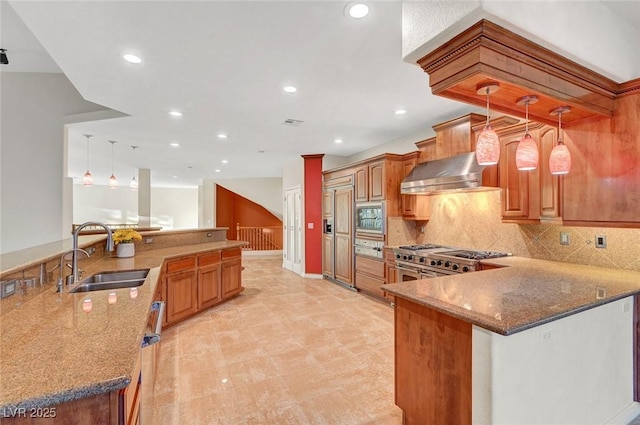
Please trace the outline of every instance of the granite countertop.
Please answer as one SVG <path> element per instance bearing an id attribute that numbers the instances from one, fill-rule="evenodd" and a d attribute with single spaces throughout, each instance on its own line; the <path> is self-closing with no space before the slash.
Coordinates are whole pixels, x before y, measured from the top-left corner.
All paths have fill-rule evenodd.
<path id="1" fill-rule="evenodd" d="M 639 272 L 516 257 L 504 257 L 482 261 L 480 263 L 502 267 L 468 274 L 458 274 L 429 279 L 389 284 L 382 288 L 391 294 L 425 306 L 502 335 L 509 335 L 616 300 L 640 293 L 640 276 Z"/>
<path id="2" fill-rule="evenodd" d="M 4 310 L 0 316 L 0 417 L 18 407 L 27 408 L 48 406 L 126 387 L 130 382 L 146 327 L 160 272 L 160 267 L 165 259 L 214 250 L 245 246 L 247 242 L 221 241 L 141 252 L 130 258 L 103 257 L 86 268 L 85 276 L 104 270 L 152 269 L 145 282 L 134 295 L 129 288 L 110 291 L 98 291 L 74 294 L 67 293 L 59 294 L 53 284 L 27 290 L 37 292 L 22 300 L 22 295 L 14 295 L 2 301 L 16 303 L 15 308 Z M 92 311 L 83 312 L 84 299 L 92 299 Z M 110 304 L 107 297 L 110 292 L 117 293 L 117 302 Z"/>

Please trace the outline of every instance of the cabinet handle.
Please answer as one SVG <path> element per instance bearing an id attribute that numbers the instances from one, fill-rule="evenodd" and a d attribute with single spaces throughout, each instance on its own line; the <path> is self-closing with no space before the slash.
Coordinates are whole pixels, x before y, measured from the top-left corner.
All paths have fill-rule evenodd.
<path id="1" fill-rule="evenodd" d="M 163 301 L 154 301 L 151 307 L 151 311 L 158 311 L 156 322 L 154 328 L 153 333 L 146 333 L 143 338 L 142 347 L 143 348 L 160 342 L 161 328 L 165 313 L 166 307 L 166 303 Z"/>

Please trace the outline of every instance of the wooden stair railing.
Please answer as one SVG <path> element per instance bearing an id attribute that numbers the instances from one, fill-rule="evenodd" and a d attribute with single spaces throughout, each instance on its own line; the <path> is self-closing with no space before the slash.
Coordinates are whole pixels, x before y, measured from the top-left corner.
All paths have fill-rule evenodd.
<path id="1" fill-rule="evenodd" d="M 282 234 L 283 226 L 267 226 L 257 227 L 241 226 L 237 222 L 236 231 L 237 240 L 249 242 L 249 245 L 243 248 L 243 250 L 252 250 L 256 251 L 273 250 L 282 250 Z"/>

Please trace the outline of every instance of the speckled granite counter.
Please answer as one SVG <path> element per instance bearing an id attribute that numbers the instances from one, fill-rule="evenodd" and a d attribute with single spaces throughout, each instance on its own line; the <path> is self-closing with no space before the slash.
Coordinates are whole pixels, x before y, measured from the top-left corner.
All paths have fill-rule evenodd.
<path id="1" fill-rule="evenodd" d="M 160 249 L 138 253 L 132 258 L 104 257 L 87 267 L 85 276 L 103 270 L 124 270 L 138 268 L 152 268 L 145 282 L 138 290 L 134 298 L 129 289 L 71 294 L 58 294 L 53 284 L 28 289 L 35 292 L 23 303 L 20 295 L 14 295 L 2 301 L 16 303 L 16 307 L 2 312 L 0 319 L 0 415 L 18 407 L 30 408 L 48 406 L 92 395 L 121 389 L 129 384 L 145 330 L 150 308 L 156 288 L 162 262 L 168 258 L 208 251 L 243 246 L 247 242 L 223 241 Z M 93 308 L 88 314 L 83 311 L 83 301 L 91 297 Z M 110 304 L 107 298 L 109 292 L 117 293 L 117 303 Z"/>
<path id="2" fill-rule="evenodd" d="M 434 309 L 499 334 L 509 335 L 619 299 L 640 293 L 640 273 L 631 271 L 596 267 L 516 257 L 506 257 L 498 259 L 482 260 L 482 264 L 492 264 L 503 268 L 464 274 L 459 274 L 429 279 L 385 285 L 384 290 L 394 295 Z"/>

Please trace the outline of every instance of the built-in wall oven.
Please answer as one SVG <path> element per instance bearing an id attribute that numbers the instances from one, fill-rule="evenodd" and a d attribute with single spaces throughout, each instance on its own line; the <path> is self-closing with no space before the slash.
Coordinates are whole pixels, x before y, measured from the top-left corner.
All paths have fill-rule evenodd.
<path id="1" fill-rule="evenodd" d="M 382 202 L 360 202 L 355 204 L 355 228 L 356 234 L 385 235 L 385 203 L 381 201 Z"/>

